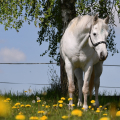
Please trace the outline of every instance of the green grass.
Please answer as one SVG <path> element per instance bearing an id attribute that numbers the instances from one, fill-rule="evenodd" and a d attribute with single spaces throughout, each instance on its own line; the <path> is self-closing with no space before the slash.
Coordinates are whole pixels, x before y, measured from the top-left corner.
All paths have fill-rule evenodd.
<path id="1" fill-rule="evenodd" d="M 78 109 L 82 111 L 83 113 L 81 117 L 71 115 L 72 110 L 69 110 L 68 107 L 68 99 L 67 95 L 65 98 L 67 99 L 63 102 L 63 106 L 61 109 L 58 105 L 58 107 L 53 107 L 54 104 L 58 104 L 58 100 L 60 100 L 62 96 L 63 95 L 59 94 L 57 90 L 56 91 L 48 89 L 47 94 L 43 94 L 39 92 L 35 92 L 32 94 L 26 93 L 24 92 L 20 94 L 12 94 L 11 92 L 9 93 L 4 94 L 4 99 L 9 98 L 11 99 L 9 103 L 5 103 L 11 105 L 11 114 L 7 117 L 1 117 L 0 120 L 15 120 L 15 116 L 19 114 L 20 113 L 21 113 L 27 118 L 24 120 L 28 120 L 31 118 L 29 117 L 35 116 L 39 118 L 43 116 L 43 115 L 47 116 L 48 120 L 62 120 L 62 116 L 70 116 L 66 119 L 71 120 L 78 120 L 76 119 L 83 120 L 98 120 L 102 117 L 108 117 L 112 119 L 110 120 L 120 120 L 120 117 L 111 118 L 111 117 L 114 112 L 116 113 L 120 108 L 120 100 L 119 96 L 113 95 L 115 96 L 107 96 L 103 93 L 102 95 L 99 95 L 99 99 L 100 105 L 102 105 L 103 106 L 100 111 L 102 112 L 97 113 L 95 108 L 94 107 L 90 102 L 89 96 L 88 99 L 88 105 L 91 105 L 94 109 L 95 110 L 89 109 L 87 110 L 89 111 L 84 111 L 81 107 L 77 108 L 76 103 L 77 105 L 77 98 L 78 97 L 74 96 L 74 100 L 75 106 L 73 109 Z M 23 107 L 19 106 L 22 104 L 26 105 L 28 104 L 32 106 L 30 107 Z M 20 105 L 16 106 L 18 108 L 12 108 L 16 103 L 20 103 Z M 41 101 L 42 102 L 37 102 L 37 101 L 36 97 L 40 97 Z M 37 112 L 42 110 L 46 112 L 43 114 Z M 51 106 L 48 108 L 44 107 L 47 105 Z M 31 103 L 34 99 L 35 103 Z M 96 98 L 93 95 L 92 99 Z M 103 115 L 103 114 L 107 114 L 108 115 Z M 106 110 L 103 108 L 107 108 Z M 41 105 L 45 104 L 44 105 L 44 106 Z M 113 112 L 110 112 L 111 111 Z"/>

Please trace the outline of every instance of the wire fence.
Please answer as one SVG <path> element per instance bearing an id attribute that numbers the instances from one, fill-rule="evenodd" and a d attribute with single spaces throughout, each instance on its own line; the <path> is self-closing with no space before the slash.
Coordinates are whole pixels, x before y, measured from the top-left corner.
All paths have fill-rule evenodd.
<path id="1" fill-rule="evenodd" d="M 52 85 L 50 84 L 44 84 L 30 83 L 21 83 L 7 82 L 0 82 L 0 84 L 24 84 L 37 85 Z M 25 64 L 29 65 L 32 64 L 30 65 L 37 64 L 58 64 L 56 63 L 0 63 L 1 64 L 7 64 L 5 65 L 10 64 L 14 64 L 18 65 Z M 99 86 L 102 88 L 120 88 L 120 87 L 116 87 L 104 86 Z M 108 67 L 106 66 L 115 67 L 120 67 L 120 65 L 105 65 L 106 64 L 102 65 L 105 66 Z"/>

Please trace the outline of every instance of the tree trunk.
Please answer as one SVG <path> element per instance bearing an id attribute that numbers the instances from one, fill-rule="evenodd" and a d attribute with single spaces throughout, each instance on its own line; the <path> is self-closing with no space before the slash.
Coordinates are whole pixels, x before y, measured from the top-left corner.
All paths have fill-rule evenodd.
<path id="1" fill-rule="evenodd" d="M 61 0 L 61 13 L 63 25 L 63 35 L 65 31 L 65 30 L 67 27 L 70 21 L 75 17 L 76 17 L 75 4 L 76 0 Z M 60 59 L 60 72 L 61 82 L 62 94 L 65 95 L 66 95 L 67 91 L 66 93 L 68 87 L 67 84 L 67 75 L 65 69 L 65 64 L 61 56 Z M 75 83 L 76 85 L 76 82 Z"/>

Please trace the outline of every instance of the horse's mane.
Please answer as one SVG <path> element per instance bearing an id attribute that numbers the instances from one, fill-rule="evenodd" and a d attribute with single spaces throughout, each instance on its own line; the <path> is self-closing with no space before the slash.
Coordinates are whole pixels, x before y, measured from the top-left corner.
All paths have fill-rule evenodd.
<path id="1" fill-rule="evenodd" d="M 93 22 L 94 16 L 84 15 L 85 16 L 80 16 L 76 17 L 70 21 L 69 25 L 68 23 L 68 29 L 70 26 L 70 30 L 74 31 L 75 28 L 78 27 L 81 29 L 79 30 L 90 30 L 90 28 L 93 24 Z M 108 30 L 108 25 L 104 23 L 103 19 L 100 19 L 99 17 L 98 22 L 98 23 L 102 23 L 105 29 Z"/>

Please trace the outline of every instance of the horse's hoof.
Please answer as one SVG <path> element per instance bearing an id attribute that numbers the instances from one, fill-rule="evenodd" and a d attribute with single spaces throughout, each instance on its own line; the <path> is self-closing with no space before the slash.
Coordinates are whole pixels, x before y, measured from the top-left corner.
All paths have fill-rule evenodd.
<path id="1" fill-rule="evenodd" d="M 77 105 L 77 107 L 82 107 L 82 102 L 78 102 Z"/>
<path id="2" fill-rule="evenodd" d="M 87 111 L 88 109 L 88 105 L 83 105 L 84 111 Z"/>

